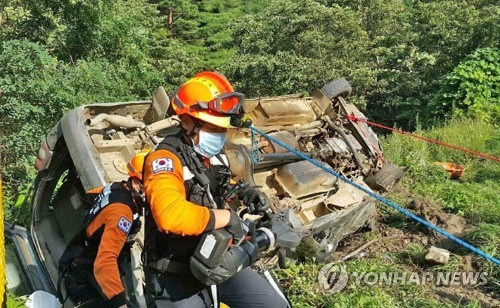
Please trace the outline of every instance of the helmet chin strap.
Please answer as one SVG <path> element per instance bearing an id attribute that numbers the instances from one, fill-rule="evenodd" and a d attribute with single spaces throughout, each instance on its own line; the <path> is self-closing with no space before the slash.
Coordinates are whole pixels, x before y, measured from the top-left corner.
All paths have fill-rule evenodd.
<path id="1" fill-rule="evenodd" d="M 194 120 L 194 123 L 195 125 L 192 131 L 192 134 L 196 134 L 199 133 L 199 132 L 201 128 L 204 124 L 202 121 L 198 120 Z"/>
<path id="2" fill-rule="evenodd" d="M 199 132 L 201 128 L 204 124 L 203 121 L 196 119 L 196 118 L 189 115 L 186 116 L 189 117 L 189 120 L 192 121 L 193 126 L 191 130 L 188 131 L 184 125 L 183 126 L 184 129 L 188 137 L 190 137 L 192 140 L 193 135 L 199 133 Z"/>

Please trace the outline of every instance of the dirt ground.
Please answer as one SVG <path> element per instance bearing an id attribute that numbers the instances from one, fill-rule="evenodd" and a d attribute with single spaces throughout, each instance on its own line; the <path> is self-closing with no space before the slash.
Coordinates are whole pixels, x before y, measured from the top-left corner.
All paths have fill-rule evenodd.
<path id="1" fill-rule="evenodd" d="M 410 244 L 419 244 L 427 250 L 432 245 L 450 250 L 452 254 L 463 256 L 464 264 L 460 270 L 470 272 L 480 272 L 476 264 L 472 263 L 472 256 L 457 245 L 443 236 L 416 223 L 412 223 L 408 217 L 408 224 L 401 228 L 392 227 L 379 220 L 368 240 L 365 232 L 356 233 L 340 243 L 338 249 L 333 255 L 333 260 L 339 260 L 369 241 L 374 242 L 352 257 L 354 258 L 369 258 L 376 255 L 381 256 L 412 272 L 431 271 L 434 265 L 427 263 L 423 258 L 416 258 L 404 263 L 393 260 L 394 256 L 407 250 Z M 499 281 L 490 281 L 484 286 L 440 286 L 430 285 L 428 294 L 444 302 L 465 304 L 473 300 L 478 301 L 483 307 L 500 307 Z M 433 204 L 421 199 L 413 199 L 409 207 L 412 212 L 455 235 L 459 237 L 470 228 L 465 219 L 456 215 L 445 213 L 439 205 Z"/>

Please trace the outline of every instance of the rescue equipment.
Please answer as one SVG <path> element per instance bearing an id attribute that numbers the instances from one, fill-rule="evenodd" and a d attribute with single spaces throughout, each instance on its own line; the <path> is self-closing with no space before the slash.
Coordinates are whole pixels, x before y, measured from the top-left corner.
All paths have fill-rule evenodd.
<path id="1" fill-rule="evenodd" d="M 207 286 L 218 284 L 228 279 L 241 270 L 255 263 L 259 258 L 259 253 L 270 251 L 277 248 L 284 252 L 284 248 L 294 248 L 298 246 L 302 238 L 305 234 L 301 228 L 293 228 L 286 218 L 291 212 L 280 212 L 272 216 L 266 215 L 257 222 L 252 222 L 248 220 L 244 221 L 249 229 L 247 239 L 237 246 L 233 245 L 233 235 L 225 229 L 216 229 L 203 235 L 193 255 L 190 259 L 190 268 L 194 277 Z"/>

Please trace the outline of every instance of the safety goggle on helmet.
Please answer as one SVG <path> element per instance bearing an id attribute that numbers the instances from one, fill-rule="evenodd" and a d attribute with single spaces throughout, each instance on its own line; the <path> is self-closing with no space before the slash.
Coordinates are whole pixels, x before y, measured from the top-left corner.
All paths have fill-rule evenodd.
<path id="1" fill-rule="evenodd" d="M 172 100 L 174 110 L 178 115 L 187 114 L 206 122 L 222 127 L 229 128 L 234 127 L 234 117 L 240 117 L 244 116 L 244 94 L 235 91 L 225 76 L 217 72 L 200 72 L 190 79 L 179 88 Z"/>

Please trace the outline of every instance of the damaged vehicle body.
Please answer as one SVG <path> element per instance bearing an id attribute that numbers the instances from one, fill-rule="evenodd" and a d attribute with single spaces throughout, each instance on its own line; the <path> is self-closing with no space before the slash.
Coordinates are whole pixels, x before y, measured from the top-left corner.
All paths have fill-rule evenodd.
<path id="1" fill-rule="evenodd" d="M 342 239 L 363 227 L 373 227 L 375 211 L 375 202 L 358 189 L 304 160 L 262 136 L 257 138 L 248 130 L 232 131 L 225 151 L 231 163 L 231 169 L 237 178 L 262 188 L 271 199 L 273 212 L 289 208 L 297 217 L 296 225 L 308 230 L 308 235 L 303 238 L 298 250 L 292 253 L 299 256 L 312 256 L 321 261 L 328 261 Z M 346 102 L 346 97 L 351 91 L 351 87 L 345 79 L 341 78 L 328 83 L 320 90 L 313 91 L 313 97 L 303 97 L 299 95 L 291 95 L 269 98 L 246 100 L 246 111 L 252 116 L 255 126 L 265 133 L 292 148 L 320 162 L 326 167 L 354 182 L 370 190 L 385 192 L 402 176 L 402 170 L 394 165 L 386 162 L 376 134 L 364 122 L 352 122 L 345 116 L 353 115 L 364 120 L 365 116 L 353 105 Z"/>
<path id="2" fill-rule="evenodd" d="M 161 86 L 151 100 L 128 102 L 85 105 L 69 111 L 49 133 L 39 149 L 35 166 L 39 172 L 33 187 L 33 192 L 27 200 L 33 208 L 30 232 L 34 249 L 39 256 L 53 285 L 48 291 L 56 289 L 58 275 L 57 264 L 66 246 L 79 230 L 86 211 L 91 203 L 86 192 L 94 188 L 127 178 L 126 163 L 139 151 L 152 148 L 180 124 L 169 106 L 169 97 Z M 313 256 L 320 260 L 328 260 L 342 239 L 363 227 L 372 227 L 375 211 L 375 202 L 353 187 L 261 136 L 254 135 L 250 129 L 229 130 L 225 149 L 234 179 L 259 187 L 270 197 L 272 213 L 284 213 L 289 224 L 300 231 L 301 244 L 287 252 L 290 257 Z M 251 115 L 255 127 L 321 163 L 347 178 L 374 191 L 385 191 L 402 176 L 402 170 L 386 162 L 376 134 L 364 123 L 356 123 L 346 118 L 349 113 L 364 119 L 363 114 L 345 99 L 352 89 L 343 77 L 329 83 L 309 97 L 294 95 L 257 99 L 247 99 L 245 103 L 246 112 Z M 143 304 L 140 252 L 142 238 L 137 236 L 138 245 L 133 246 L 132 258 L 127 266 L 127 292 L 134 301 Z"/>

